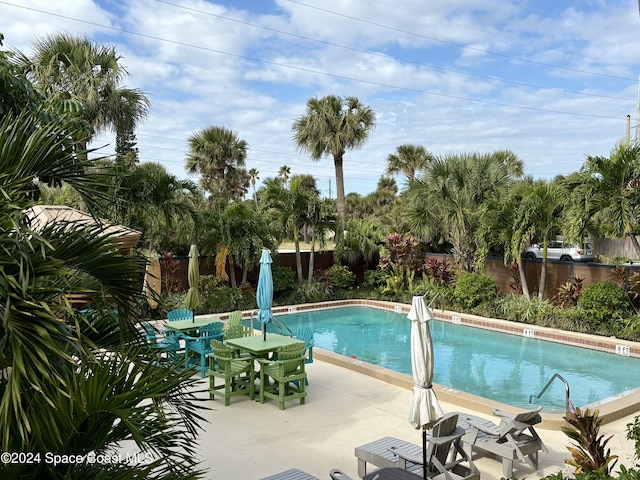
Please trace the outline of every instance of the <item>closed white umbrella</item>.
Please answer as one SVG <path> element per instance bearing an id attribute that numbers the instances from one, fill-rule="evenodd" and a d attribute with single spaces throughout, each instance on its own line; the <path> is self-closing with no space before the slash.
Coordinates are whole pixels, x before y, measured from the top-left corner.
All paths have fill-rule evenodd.
<path id="1" fill-rule="evenodd" d="M 195 316 L 194 311 L 195 307 L 199 306 L 201 302 L 201 298 L 199 292 L 199 254 L 197 246 L 198 245 L 192 244 L 190 248 L 189 257 L 188 270 L 187 274 L 188 278 L 189 288 L 184 300 L 185 304 L 192 312 L 192 320 L 194 321 Z"/>
<path id="2" fill-rule="evenodd" d="M 415 429 L 422 429 L 423 439 L 423 458 L 424 478 L 426 478 L 427 467 L 426 462 L 426 430 L 431 428 L 444 414 L 432 387 L 434 367 L 433 345 L 429 325 L 429 320 L 433 319 L 430 309 L 425 303 L 423 296 L 414 296 L 411 308 L 407 316 L 411 322 L 411 349 L 412 371 L 414 385 L 409 410 L 408 420 Z"/>

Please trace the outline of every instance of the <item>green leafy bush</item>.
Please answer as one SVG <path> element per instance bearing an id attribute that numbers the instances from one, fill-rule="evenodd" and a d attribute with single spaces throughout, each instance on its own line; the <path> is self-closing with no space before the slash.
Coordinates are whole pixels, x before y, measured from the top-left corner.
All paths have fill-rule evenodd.
<path id="1" fill-rule="evenodd" d="M 499 318 L 530 324 L 541 324 L 545 316 L 549 316 L 555 314 L 555 308 L 552 304 L 545 300 L 539 300 L 536 296 L 529 299 L 521 295 L 516 295 L 512 294 L 504 297 L 499 300 L 497 309 Z"/>
<path id="2" fill-rule="evenodd" d="M 488 276 L 474 273 L 464 273 L 456 279 L 454 291 L 454 298 L 457 304 L 466 309 L 470 310 L 478 306 L 483 303 L 497 299 L 498 289 L 498 284 Z"/>
<path id="3" fill-rule="evenodd" d="M 364 274 L 364 278 L 363 287 L 369 289 L 374 289 L 382 287 L 386 284 L 386 279 L 387 273 L 379 269 L 375 269 L 371 270 L 367 270 Z"/>
<path id="4" fill-rule="evenodd" d="M 351 272 L 347 266 L 339 265 L 334 265 L 326 270 L 326 272 L 330 280 L 333 287 L 348 290 L 354 289 L 356 287 L 357 283 L 356 275 L 352 272 Z"/>
<path id="5" fill-rule="evenodd" d="M 274 288 L 274 294 L 280 294 L 286 292 L 293 291 L 296 287 L 296 282 L 295 275 L 294 271 L 287 267 L 279 266 L 272 266 L 272 273 Z"/>
<path id="6" fill-rule="evenodd" d="M 592 327 L 595 331 L 601 328 L 609 329 L 615 326 L 614 324 L 626 316 L 630 310 L 631 306 L 628 296 L 622 288 L 610 281 L 605 280 L 586 286 L 583 290 L 582 294 L 578 300 L 578 307 L 584 311 L 592 320 Z"/>

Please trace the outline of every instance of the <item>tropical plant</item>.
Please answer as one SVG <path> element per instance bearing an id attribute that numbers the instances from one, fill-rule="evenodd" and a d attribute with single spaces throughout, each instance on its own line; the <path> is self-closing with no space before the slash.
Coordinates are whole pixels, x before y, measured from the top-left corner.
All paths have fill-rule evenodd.
<path id="1" fill-rule="evenodd" d="M 554 299 L 562 308 L 576 306 L 582 293 L 584 278 L 574 275 L 564 284 L 559 287 Z"/>
<path id="2" fill-rule="evenodd" d="M 106 172 L 94 173 L 95 161 L 77 155 L 73 139 L 79 136 L 74 123 L 67 120 L 44 122 L 38 116 L 6 114 L 0 121 L 0 315 L 0 373 L 0 450 L 16 452 L 64 452 L 70 455 L 113 455 L 122 451 L 124 442 L 132 442 L 148 461 L 140 464 L 70 463 L 55 466 L 45 461 L 33 465 L 4 465 L 2 478 L 175 478 L 176 472 L 187 477 L 199 477 L 194 452 L 196 432 L 201 421 L 189 390 L 193 390 L 192 370 L 175 371 L 153 350 L 145 346 L 134 322 L 136 301 L 142 297 L 140 280 L 144 271 L 143 259 L 124 256 L 118 248 L 119 242 L 98 222 L 92 225 L 64 221 L 35 229 L 23 212 L 33 203 L 35 177 L 57 183 L 64 181 L 78 192 L 87 208 L 96 214 L 104 210 L 103 204 L 113 200 L 108 189 L 110 181 Z M 68 294 L 80 293 L 92 299 L 94 312 L 83 316 L 71 307 Z"/>
<path id="3" fill-rule="evenodd" d="M 257 206 L 258 205 L 258 201 L 256 189 L 256 184 L 260 177 L 259 176 L 259 172 L 256 168 L 251 168 L 248 172 L 248 173 L 253 190 L 253 198 L 256 205 Z"/>
<path id="4" fill-rule="evenodd" d="M 350 290 L 355 288 L 357 284 L 356 275 L 350 271 L 348 267 L 343 265 L 333 265 L 326 270 L 326 273 L 333 287 L 343 289 Z"/>
<path id="5" fill-rule="evenodd" d="M 608 158 L 600 156 L 588 156 L 581 171 L 587 179 L 586 184 L 591 188 L 584 194 L 589 196 L 588 203 L 589 209 L 583 209 L 583 217 L 589 219 L 594 216 L 603 234 L 611 236 L 628 236 L 638 256 L 640 256 L 640 245 L 635 233 L 640 212 L 640 143 L 636 142 L 621 142 L 613 148 Z"/>
<path id="6" fill-rule="evenodd" d="M 186 160 L 186 167 L 189 174 L 199 174 L 201 178 L 200 183 L 204 190 L 211 193 L 214 199 L 223 203 L 227 203 L 231 200 L 241 199 L 245 192 L 244 185 L 249 183 L 249 177 L 244 168 L 246 158 L 247 146 L 246 141 L 239 138 L 237 133 L 224 127 L 210 126 L 192 135 L 189 139 L 189 153 Z"/>
<path id="7" fill-rule="evenodd" d="M 511 243 L 512 257 L 522 252 L 526 241 L 533 236 L 539 239 L 543 246 L 542 263 L 539 285 L 538 298 L 542 301 L 545 293 L 548 261 L 548 246 L 552 233 L 558 230 L 561 225 L 566 192 L 558 183 L 529 179 L 519 184 L 518 205 L 514 211 L 513 233 Z M 521 262 L 519 255 L 515 260 Z"/>
<path id="8" fill-rule="evenodd" d="M 44 37 L 35 41 L 33 47 L 34 52 L 30 58 L 19 52 L 15 57 L 16 63 L 25 70 L 38 89 L 51 99 L 57 110 L 85 122 L 85 129 L 74 131 L 75 139 L 79 146 L 78 155 L 84 157 L 88 141 L 96 134 L 106 129 L 116 130 L 126 125 L 129 130 L 148 115 L 149 101 L 141 90 L 122 88 L 120 84 L 127 72 L 120 62 L 121 57 L 117 53 L 114 47 L 94 43 L 84 37 L 78 37 L 64 33 Z"/>
<path id="9" fill-rule="evenodd" d="M 196 224 L 198 220 L 196 206 L 200 200 L 200 191 L 196 184 L 188 180 L 181 180 L 171 174 L 159 163 L 147 162 L 130 170 L 117 165 L 113 184 L 114 196 L 117 200 L 112 203 L 109 216 L 112 220 L 135 229 L 143 231 L 150 251 L 168 248 L 168 239 L 181 237 L 184 243 L 188 243 L 197 231 Z M 161 238 L 167 239 L 164 244 L 158 245 Z"/>
<path id="10" fill-rule="evenodd" d="M 635 449 L 634 453 L 634 457 L 637 462 L 640 461 L 640 416 L 635 416 L 633 422 L 626 425 L 627 431 L 626 439 L 633 441 Z"/>
<path id="11" fill-rule="evenodd" d="M 433 279 L 435 283 L 447 285 L 455 279 L 449 263 L 445 260 L 447 259 L 439 260 L 433 257 L 428 257 L 426 260 L 424 269 L 427 276 Z"/>
<path id="12" fill-rule="evenodd" d="M 416 172 L 421 170 L 425 170 L 429 164 L 434 158 L 432 154 L 424 147 L 419 145 L 404 144 L 397 147 L 395 153 L 388 155 L 387 160 L 388 164 L 386 172 L 391 175 L 401 173 L 405 175 L 409 183 L 414 180 Z"/>
<path id="13" fill-rule="evenodd" d="M 470 271 L 474 260 L 474 252 L 477 248 L 476 237 L 481 225 L 483 204 L 502 196 L 508 183 L 509 177 L 501 161 L 494 154 L 486 154 L 466 153 L 468 154 L 448 155 L 434 160 L 423 175 L 410 184 L 408 192 L 408 211 L 407 216 L 411 229 L 424 240 L 436 242 L 442 240 L 450 242 L 457 267 L 464 271 Z"/>
<path id="14" fill-rule="evenodd" d="M 491 301 L 496 299 L 498 294 L 498 287 L 495 281 L 485 275 L 467 272 L 457 277 L 454 290 L 454 300 L 465 309 L 470 310 L 480 305 L 485 302 Z"/>
<path id="15" fill-rule="evenodd" d="M 350 219 L 346 221 L 344 240 L 337 248 L 335 255 L 338 259 L 343 260 L 350 265 L 358 263 L 364 263 L 368 265 L 376 265 L 379 261 L 380 253 L 385 243 L 385 235 L 382 226 L 377 218 L 373 217 L 369 217 L 363 220 L 357 219 Z"/>
<path id="16" fill-rule="evenodd" d="M 627 315 L 631 308 L 629 297 L 619 286 L 608 280 L 605 280 L 588 285 L 583 288 L 582 294 L 578 300 L 577 304 L 579 308 L 588 314 L 592 321 L 592 328 L 596 329 L 604 327 L 606 328 L 611 327 Z"/>
<path id="17" fill-rule="evenodd" d="M 568 449 L 573 458 L 564 461 L 574 467 L 576 474 L 593 472 L 601 469 L 605 475 L 614 467 L 618 457 L 611 454 L 607 444 L 613 436 L 606 437 L 600 433 L 601 420 L 598 409 L 592 412 L 588 407 L 584 411 L 570 403 L 565 418 L 570 426 L 564 426 L 559 429 L 575 442 Z"/>
<path id="18" fill-rule="evenodd" d="M 294 121 L 292 128 L 295 142 L 299 149 L 310 154 L 312 160 L 319 161 L 325 154 L 333 156 L 336 176 L 337 204 L 337 211 L 338 217 L 342 223 L 345 217 L 345 199 L 343 165 L 343 158 L 346 150 L 360 147 L 365 143 L 375 123 L 375 115 L 371 108 L 362 104 L 356 97 L 347 97 L 343 98 L 333 95 L 328 95 L 322 98 L 311 98 L 307 101 L 306 112 Z"/>
<path id="19" fill-rule="evenodd" d="M 313 177 L 309 175 L 294 175 L 290 180 L 288 185 L 284 185 L 279 179 L 268 179 L 264 181 L 263 203 L 272 213 L 283 231 L 293 239 L 296 253 L 296 265 L 299 284 L 304 281 L 300 248 L 300 231 L 310 222 L 315 222 L 321 231 L 325 229 L 321 221 L 329 218 L 323 216 L 319 203 L 319 193 Z"/>

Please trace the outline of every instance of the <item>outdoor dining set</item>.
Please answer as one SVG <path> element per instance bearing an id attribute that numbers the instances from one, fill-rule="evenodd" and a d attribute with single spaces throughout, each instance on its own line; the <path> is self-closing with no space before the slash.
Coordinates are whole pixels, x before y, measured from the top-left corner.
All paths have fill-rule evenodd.
<path id="1" fill-rule="evenodd" d="M 284 410 L 286 402 L 297 399 L 304 405 L 307 393 L 305 387 L 308 383 L 305 364 L 313 362 L 313 332 L 308 328 L 302 328 L 294 335 L 289 336 L 273 333 L 255 336 L 253 326 L 242 325 L 242 311 L 231 312 L 225 322 L 204 317 L 195 318 L 190 309 L 177 309 L 168 313 L 164 328 L 159 332 L 147 322 L 142 323 L 146 340 L 181 368 L 193 367 L 203 378 L 209 376 L 210 398 L 223 397 L 227 407 L 234 396 L 245 395 L 264 403 L 267 398 L 277 400 L 280 409 Z"/>

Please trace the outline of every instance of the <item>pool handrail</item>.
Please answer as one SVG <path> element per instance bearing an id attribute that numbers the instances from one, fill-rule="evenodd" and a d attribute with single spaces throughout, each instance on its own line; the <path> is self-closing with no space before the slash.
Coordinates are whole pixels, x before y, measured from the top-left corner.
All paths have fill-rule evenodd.
<path id="1" fill-rule="evenodd" d="M 534 397 L 538 399 L 543 395 L 550 386 L 555 379 L 557 378 L 563 382 L 565 387 L 566 394 L 566 398 L 565 405 L 568 410 L 570 403 L 570 389 L 568 381 L 557 372 L 556 372 L 547 383 L 543 389 L 542 389 L 538 395 L 530 395 L 529 400 L 530 405 Z"/>
<path id="2" fill-rule="evenodd" d="M 293 333 L 291 329 L 285 324 L 274 316 L 272 314 L 272 318 L 271 322 L 279 329 L 279 333 L 283 335 L 283 328 L 287 330 L 289 334 L 290 337 L 293 337 Z M 254 322 L 253 324 L 254 316 L 260 311 L 256 310 L 255 310 L 251 312 L 250 321 L 251 319 L 251 327 L 254 328 Z"/>

